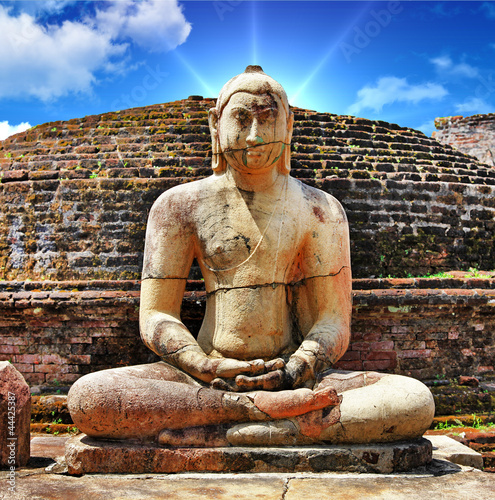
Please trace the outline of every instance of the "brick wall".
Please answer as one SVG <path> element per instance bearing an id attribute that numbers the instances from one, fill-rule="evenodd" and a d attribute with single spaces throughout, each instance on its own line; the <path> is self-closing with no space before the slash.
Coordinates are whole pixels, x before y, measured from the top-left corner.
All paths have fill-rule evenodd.
<path id="1" fill-rule="evenodd" d="M 211 152 L 206 111 L 215 104 L 213 99 L 187 100 L 42 125 L 0 143 L 0 280 L 72 280 L 99 279 L 108 280 L 139 279 L 147 214 L 151 205 L 161 192 L 179 183 L 187 182 L 210 174 Z M 292 148 L 292 175 L 334 195 L 343 203 L 350 220 L 353 270 L 355 277 L 403 276 L 476 266 L 481 269 L 495 269 L 495 170 L 414 130 L 383 122 L 295 109 L 295 127 Z"/>
<path id="2" fill-rule="evenodd" d="M 465 375 L 495 376 L 495 279 L 412 279 L 390 280 L 355 280 L 351 346 L 336 367 L 354 370 L 376 370 L 410 375 L 419 379 Z M 4 282 L 0 284 L 0 360 L 11 360 L 30 384 L 71 383 L 84 374 L 107 368 L 150 362 L 157 359 L 140 341 L 138 327 L 139 283 L 135 281 L 72 281 L 68 282 Z M 205 297 L 201 282 L 190 280 L 183 305 L 182 318 L 194 334 L 198 332 L 204 311 Z"/>
<path id="3" fill-rule="evenodd" d="M 460 151 L 478 158 L 482 162 L 495 167 L 495 113 L 492 114 L 476 115 L 468 117 L 458 116 L 439 118 L 435 119 L 435 124 L 437 131 L 433 133 L 433 137 L 440 142 L 454 147 Z"/>

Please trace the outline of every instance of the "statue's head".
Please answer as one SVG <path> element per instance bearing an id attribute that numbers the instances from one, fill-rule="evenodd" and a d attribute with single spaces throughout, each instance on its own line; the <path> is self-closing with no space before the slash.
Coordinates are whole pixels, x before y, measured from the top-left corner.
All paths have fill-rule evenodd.
<path id="1" fill-rule="evenodd" d="M 212 164 L 214 172 L 219 173 L 226 169 L 227 163 L 237 170 L 251 173 L 277 167 L 281 173 L 288 174 L 290 169 L 290 146 L 293 124 L 293 114 L 290 109 L 286 93 L 281 85 L 263 72 L 260 66 L 248 66 L 244 72 L 228 81 L 221 90 L 215 107 L 209 111 L 209 122 L 212 139 L 213 159 Z"/>

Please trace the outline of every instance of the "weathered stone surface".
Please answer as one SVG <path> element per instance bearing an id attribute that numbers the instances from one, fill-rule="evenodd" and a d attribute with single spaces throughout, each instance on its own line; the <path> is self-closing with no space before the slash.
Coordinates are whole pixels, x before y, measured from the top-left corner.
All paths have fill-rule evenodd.
<path id="1" fill-rule="evenodd" d="M 346 215 L 338 200 L 323 191 L 303 184 L 290 176 L 290 146 L 295 119 L 283 87 L 258 66 L 251 66 L 225 84 L 214 107 L 208 112 L 212 142 L 212 176 L 168 189 L 158 197 L 149 213 L 141 284 L 140 331 L 144 343 L 163 360 L 157 363 L 102 371 L 84 376 L 73 385 L 68 396 L 69 411 L 78 428 L 93 438 L 157 441 L 164 445 L 176 445 L 182 435 L 182 446 L 197 446 L 207 429 L 214 433 L 209 445 L 228 443 L 239 446 L 269 446 L 332 443 L 380 443 L 419 438 L 429 426 L 434 414 L 434 401 L 428 388 L 416 380 L 373 372 L 341 372 L 332 368 L 344 354 L 349 344 L 352 295 L 349 231 Z M 194 337 L 179 317 L 187 279 L 194 261 L 199 264 L 206 288 L 206 310 L 198 337 Z"/>
<path id="2" fill-rule="evenodd" d="M 427 468 L 424 472 L 413 474 L 376 475 L 368 474 L 320 473 L 316 475 L 311 473 L 267 473 L 251 474 L 233 473 L 161 475 L 85 475 L 81 477 L 41 473 L 34 476 L 31 471 L 17 479 L 16 492 L 8 496 L 9 500 L 57 500 L 71 498 L 86 500 L 119 500 L 131 498 L 155 500 L 160 497 L 169 500 L 281 500 L 314 500 L 329 499 L 348 500 L 424 500 L 428 498 L 440 498 L 444 500 L 475 499 L 491 499 L 493 495 L 493 475 L 474 470 L 449 467 L 445 461 L 443 467 L 438 467 L 438 460 L 434 471 Z"/>
<path id="3" fill-rule="evenodd" d="M 493 498 L 493 479 L 487 474 L 477 472 L 468 475 L 460 474 L 449 474 L 439 477 L 400 476 L 395 478 L 373 477 L 333 478 L 329 480 L 325 478 L 296 478 L 291 481 L 284 500 L 292 500 L 333 498 L 359 500 L 424 500 L 430 498 L 440 498 L 444 500 L 452 500 L 482 498 Z"/>
<path id="4" fill-rule="evenodd" d="M 336 471 L 386 473 L 407 471 L 420 466 L 427 465 L 431 460 L 431 444 L 428 440 L 422 439 L 412 442 L 401 442 L 386 444 L 273 448 L 161 448 L 155 445 L 134 444 L 118 442 L 107 442 L 92 439 L 84 435 L 72 437 L 66 444 L 66 460 L 70 474 L 101 473 L 151 473 L 208 472 L 298 472 L 309 471 L 313 472 Z"/>
<path id="5" fill-rule="evenodd" d="M 31 398 L 28 385 L 22 376 L 10 362 L 0 360 L 0 468 L 12 469 L 26 464 L 30 456 L 30 432 Z"/>
<path id="6" fill-rule="evenodd" d="M 469 466 L 479 469 L 483 469 L 483 458 L 481 454 L 453 439 L 447 436 L 437 435 L 430 435 L 426 437 L 432 444 L 433 448 L 433 457 L 437 459 L 445 459 L 460 465 Z"/>

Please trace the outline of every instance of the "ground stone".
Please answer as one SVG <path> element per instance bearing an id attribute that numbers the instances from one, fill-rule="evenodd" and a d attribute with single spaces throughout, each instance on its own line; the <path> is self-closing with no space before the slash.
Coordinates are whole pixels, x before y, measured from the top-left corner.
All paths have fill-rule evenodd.
<path id="1" fill-rule="evenodd" d="M 135 444 L 94 440 L 83 434 L 72 438 L 66 444 L 66 458 L 69 474 L 106 473 L 163 473 L 198 472 L 313 472 L 335 471 L 386 473 L 401 472 L 426 465 L 431 462 L 432 456 L 431 442 L 423 438 L 416 441 L 381 444 L 271 448 L 226 447 L 220 448 L 161 448 L 153 444 Z"/>
<path id="2" fill-rule="evenodd" d="M 481 454 L 477 452 L 457 441 L 447 436 L 441 435 L 431 435 L 426 438 L 433 444 L 433 456 L 438 459 L 444 459 L 460 465 L 469 466 L 479 469 L 483 469 L 483 458 Z"/>

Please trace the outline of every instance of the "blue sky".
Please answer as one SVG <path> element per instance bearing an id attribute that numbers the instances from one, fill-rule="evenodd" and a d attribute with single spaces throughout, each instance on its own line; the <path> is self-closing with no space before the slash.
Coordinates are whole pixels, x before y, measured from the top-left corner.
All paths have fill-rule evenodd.
<path id="1" fill-rule="evenodd" d="M 216 98 L 222 85 L 249 64 L 258 64 L 286 88 L 291 104 L 320 111 L 379 119 L 419 129 L 431 136 L 434 117 L 495 112 L 495 2 L 464 2 L 256 1 L 183 1 L 153 0 L 51 1 L 0 1 L 0 139 L 40 123 L 177 100 L 193 94 Z"/>

